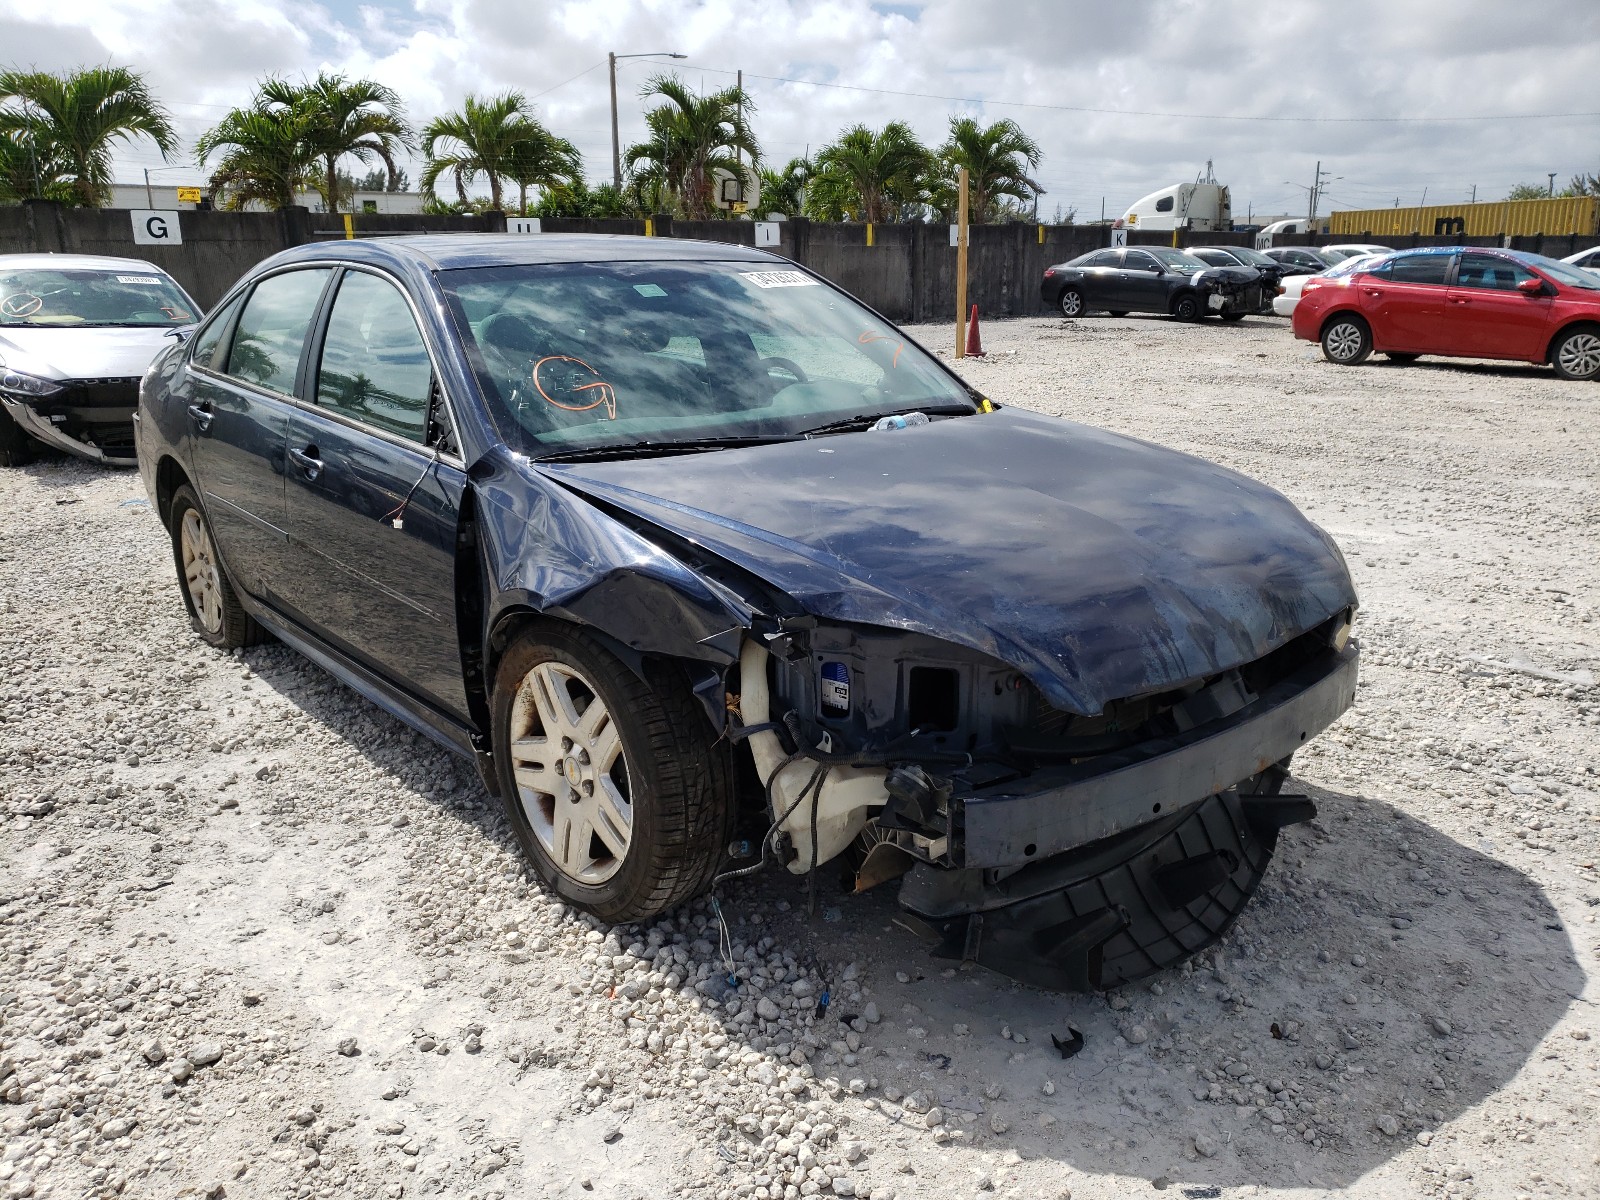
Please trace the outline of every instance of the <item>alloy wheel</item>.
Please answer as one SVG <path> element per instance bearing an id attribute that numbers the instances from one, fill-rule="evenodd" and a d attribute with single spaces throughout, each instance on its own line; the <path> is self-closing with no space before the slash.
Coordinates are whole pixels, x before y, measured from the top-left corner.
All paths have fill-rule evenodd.
<path id="1" fill-rule="evenodd" d="M 223 622 L 223 601 L 221 580 L 214 547 L 209 530 L 198 510 L 189 507 L 183 514 L 180 530 L 180 552 L 186 587 L 195 611 L 205 629 L 214 635 L 221 629 Z"/>
<path id="2" fill-rule="evenodd" d="M 512 705 L 510 758 L 522 811 L 535 837 L 556 868 L 574 881 L 591 886 L 603 883 L 619 871 L 631 843 L 634 822 L 629 777 L 618 726 L 591 682 L 576 668 L 555 660 L 535 665 L 522 680 Z"/>
<path id="3" fill-rule="evenodd" d="M 1584 378 L 1600 373 L 1600 334 L 1586 333 L 1573 334 L 1563 341 L 1557 352 L 1557 363 L 1565 374 L 1574 377 Z"/>
<path id="4" fill-rule="evenodd" d="M 1363 340 L 1362 330 L 1353 323 L 1345 322 L 1335 326 L 1326 333 L 1324 341 L 1329 356 L 1339 362 L 1347 362 L 1353 359 L 1359 354 Z"/>
<path id="5" fill-rule="evenodd" d="M 1078 317 L 1083 312 L 1083 302 L 1081 294 L 1074 290 L 1070 289 L 1062 293 L 1059 306 L 1064 317 Z"/>

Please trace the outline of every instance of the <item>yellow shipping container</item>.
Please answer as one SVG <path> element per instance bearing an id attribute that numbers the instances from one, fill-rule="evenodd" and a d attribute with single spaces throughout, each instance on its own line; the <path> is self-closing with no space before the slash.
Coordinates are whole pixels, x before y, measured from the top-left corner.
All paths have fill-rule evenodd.
<path id="1" fill-rule="evenodd" d="M 1600 234 L 1600 197 L 1574 197 L 1359 210 L 1335 211 L 1328 216 L 1328 232 L 1332 234 L 1387 236 L 1412 234 L 1473 236 L 1586 235 Z"/>

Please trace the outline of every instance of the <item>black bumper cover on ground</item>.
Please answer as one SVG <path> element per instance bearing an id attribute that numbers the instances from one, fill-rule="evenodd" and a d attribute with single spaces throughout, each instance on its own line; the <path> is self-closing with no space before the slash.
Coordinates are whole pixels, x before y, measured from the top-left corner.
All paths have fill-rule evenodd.
<path id="1" fill-rule="evenodd" d="M 1302 742 L 1331 723 L 1353 701 L 1358 655 L 1354 645 L 1337 654 L 1330 652 L 1264 694 L 1219 732 L 1183 734 L 1153 758 L 1145 745 L 1137 759 L 1107 768 L 1104 760 L 1063 770 L 1085 775 L 1024 796 L 968 797 L 965 801 L 965 869 L 919 865 L 905 877 L 898 900 L 936 943 L 935 956 L 971 960 L 1039 987 L 1075 991 L 1108 988 L 1176 966 L 1223 936 L 1259 886 L 1282 828 L 1316 815 L 1308 798 L 1281 794 L 1289 759 Z M 1018 848 L 1008 863 L 992 861 L 1008 847 Z"/>

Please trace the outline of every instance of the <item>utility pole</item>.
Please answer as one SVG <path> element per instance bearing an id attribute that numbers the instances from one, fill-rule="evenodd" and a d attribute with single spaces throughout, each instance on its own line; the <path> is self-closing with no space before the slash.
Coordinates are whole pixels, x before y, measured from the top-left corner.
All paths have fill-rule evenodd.
<path id="1" fill-rule="evenodd" d="M 745 193 L 745 175 L 742 162 L 742 150 L 736 147 L 736 163 L 739 177 L 737 182 L 739 202 L 743 202 Z M 737 113 L 740 125 L 742 125 L 743 107 L 742 69 L 738 69 L 736 73 L 736 88 L 738 95 Z"/>
<path id="2" fill-rule="evenodd" d="M 1553 185 L 1557 172 L 1548 172 L 1548 195 L 1553 198 L 1554 192 Z"/>
<path id="3" fill-rule="evenodd" d="M 1475 204 L 1476 202 L 1476 184 L 1471 185 L 1471 198 L 1470 203 Z"/>
<path id="4" fill-rule="evenodd" d="M 144 177 L 147 196 L 147 208 L 154 209 L 153 196 L 149 168 L 144 168 Z"/>
<path id="5" fill-rule="evenodd" d="M 611 51 L 608 55 L 613 163 L 613 184 L 619 191 L 622 185 L 617 90 L 616 65 L 619 59 L 646 57 L 665 57 L 673 59 L 684 59 L 687 55 L 670 52 L 660 52 L 619 55 Z"/>
<path id="6" fill-rule="evenodd" d="M 962 359 L 965 355 L 965 335 L 967 292 L 969 196 L 968 187 L 968 170 L 961 166 L 957 171 L 959 196 L 958 204 L 957 251 L 955 359 Z"/>

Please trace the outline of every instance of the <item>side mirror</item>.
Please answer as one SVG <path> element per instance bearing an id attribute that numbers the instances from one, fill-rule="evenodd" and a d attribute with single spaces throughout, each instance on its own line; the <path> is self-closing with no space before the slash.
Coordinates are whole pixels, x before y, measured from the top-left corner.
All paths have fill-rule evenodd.
<path id="1" fill-rule="evenodd" d="M 1543 280 L 1538 278 L 1531 278 L 1522 281 L 1517 286 L 1518 291 L 1531 296 L 1541 296 L 1545 294 L 1545 284 Z"/>

